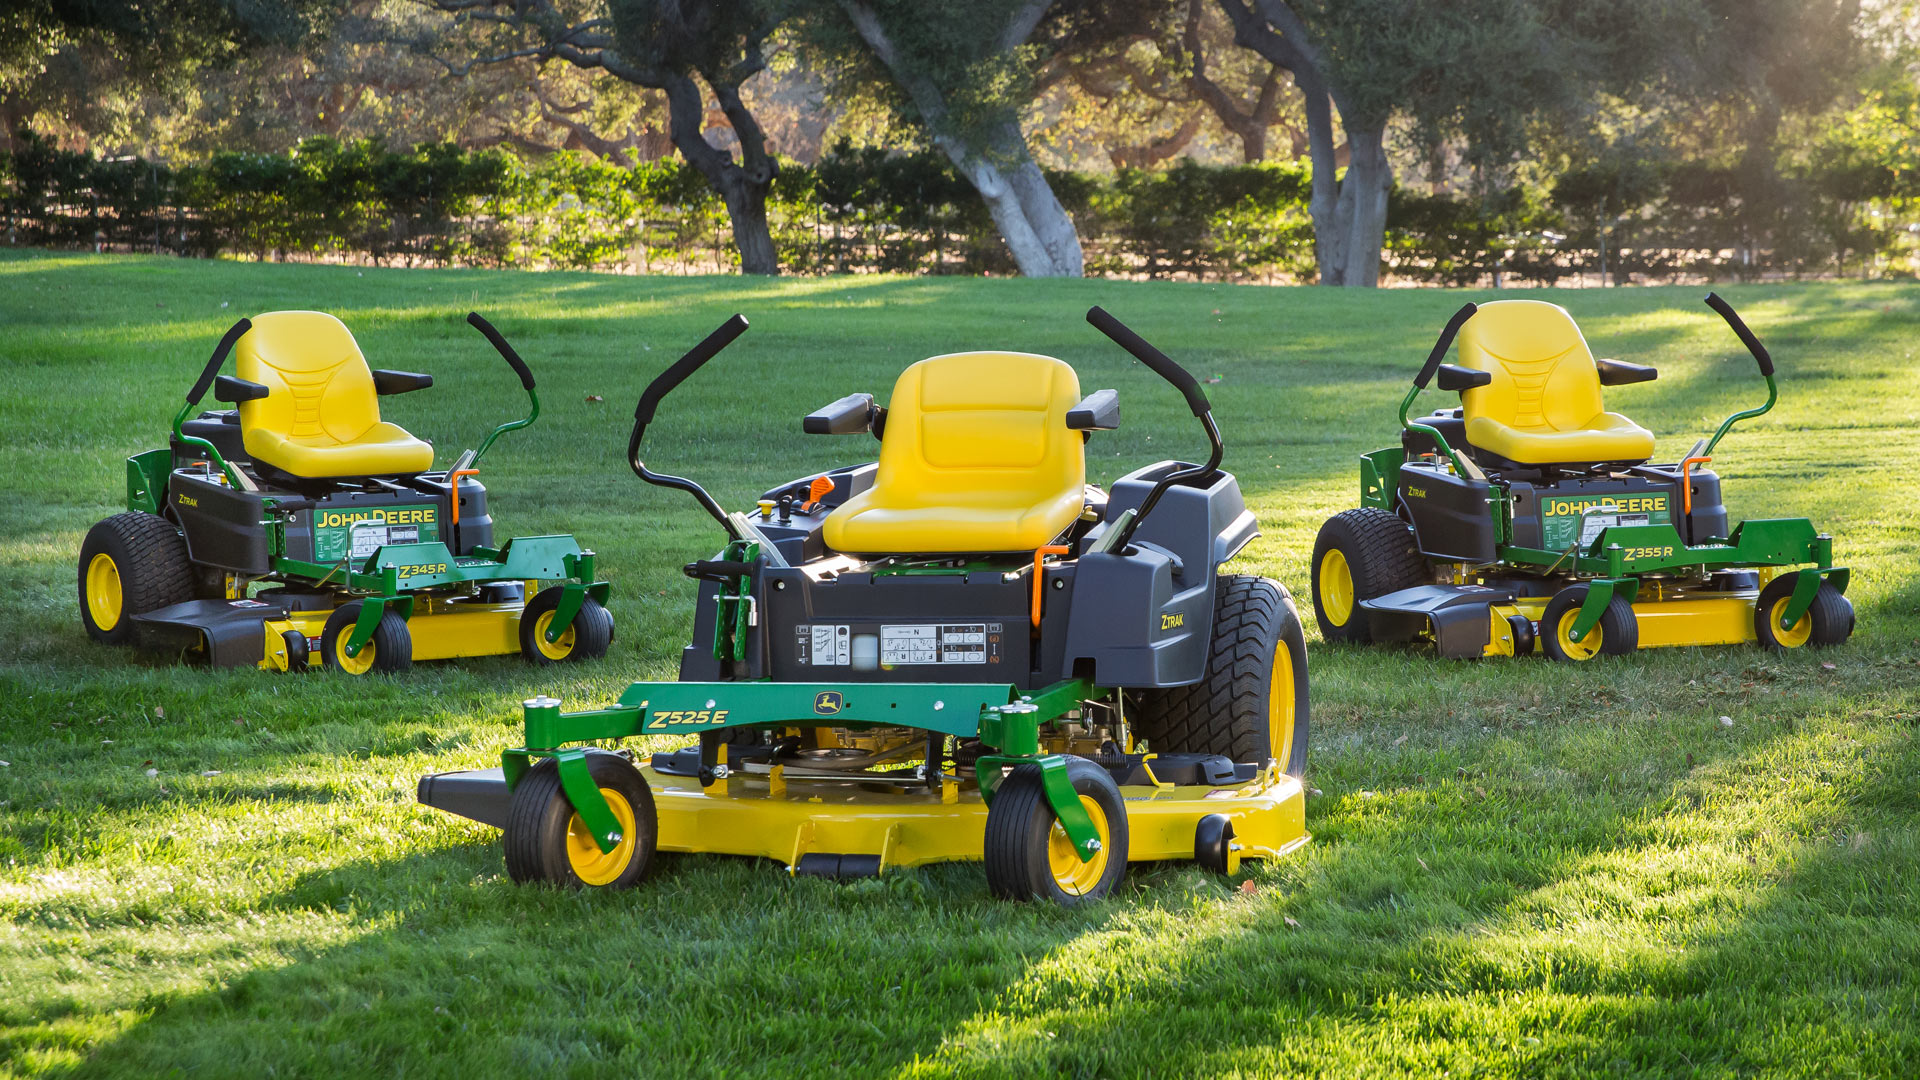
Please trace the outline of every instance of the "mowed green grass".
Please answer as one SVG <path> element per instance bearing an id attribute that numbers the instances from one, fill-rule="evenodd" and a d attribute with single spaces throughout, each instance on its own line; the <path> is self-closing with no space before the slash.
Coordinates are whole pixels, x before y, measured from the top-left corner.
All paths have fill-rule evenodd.
<path id="1" fill-rule="evenodd" d="M 1209 380 L 1228 457 L 1266 531 L 1235 567 L 1279 578 L 1306 602 L 1306 557 L 1320 521 L 1356 500 L 1356 454 L 1394 441 L 1393 408 L 1444 317 L 1471 294 L 1077 282 L 847 278 L 768 281 L 368 269 L 12 254 L 0 256 L 0 833 L 0 1075 L 1386 1076 L 1910 1076 L 1920 1058 L 1920 510 L 1920 287 L 1847 284 L 1724 288 L 1779 358 L 1781 405 L 1725 441 L 1716 460 L 1734 517 L 1809 516 L 1834 534 L 1860 620 L 1851 644 L 1823 654 L 1771 656 L 1747 647 L 1660 651 L 1569 670 L 1538 660 L 1439 663 L 1419 651 L 1333 649 L 1312 638 L 1311 846 L 1227 881 L 1183 864 L 1134 869 L 1110 901 L 1072 912 L 992 901 L 977 866 L 945 866 L 844 886 L 790 879 L 772 862 L 664 855 L 642 889 L 574 895 L 507 881 L 494 831 L 414 804 L 419 774 L 488 764 L 517 737 L 517 701 L 543 690 L 580 706 L 611 699 L 630 679 L 670 677 L 691 621 L 682 563 L 717 547 L 716 530 L 685 496 L 640 485 L 621 460 L 633 401 L 651 376 L 736 309 L 755 329 L 669 401 L 648 440 L 650 463 L 703 480 L 732 508 L 779 480 L 871 453 L 870 442 L 802 437 L 799 416 L 849 391 L 885 393 L 904 364 L 946 350 L 1008 348 L 1057 354 L 1124 398 L 1124 427 L 1091 443 L 1095 480 L 1204 445 L 1177 395 L 1082 322 L 1097 301 Z M 514 378 L 461 318 L 479 308 L 516 342 L 541 379 L 545 416 L 497 444 L 484 473 L 503 534 L 571 531 L 600 553 L 620 631 L 606 662 L 539 673 L 510 657 L 366 680 L 193 670 L 90 644 L 75 613 L 74 554 L 89 524 L 121 508 L 124 457 L 153 446 L 218 334 L 238 315 L 293 306 L 338 312 L 376 365 L 433 372 L 433 390 L 385 402 L 386 414 L 451 454 L 523 407 Z M 1659 365 L 1661 380 L 1608 394 L 1676 456 L 1729 411 L 1761 398 L 1751 362 L 1693 288 L 1558 292 L 1600 353 Z"/>

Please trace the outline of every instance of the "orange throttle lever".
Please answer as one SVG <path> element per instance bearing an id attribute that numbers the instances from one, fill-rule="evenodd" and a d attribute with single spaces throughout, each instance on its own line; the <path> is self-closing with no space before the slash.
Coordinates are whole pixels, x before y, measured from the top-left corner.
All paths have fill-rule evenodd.
<path id="1" fill-rule="evenodd" d="M 1690 479 L 1692 465 L 1711 462 L 1712 458 L 1708 456 L 1697 456 L 1684 459 L 1681 466 L 1682 471 L 1683 499 L 1683 512 L 1690 517 L 1691 511 L 1692 495 Z"/>
<path id="2" fill-rule="evenodd" d="M 458 486 L 461 478 L 468 476 L 477 476 L 479 470 L 475 468 L 452 470 L 448 477 L 450 485 L 451 505 L 451 524 L 457 526 L 460 519 L 460 501 Z"/>
<path id="3" fill-rule="evenodd" d="M 1071 547 L 1064 545 L 1043 545 L 1035 550 L 1033 565 L 1034 569 L 1032 590 L 1031 621 L 1033 629 L 1037 633 L 1041 623 L 1044 578 L 1043 565 L 1044 557 L 1048 555 L 1065 555 L 1071 553 Z"/>
<path id="4" fill-rule="evenodd" d="M 801 509 L 803 513 L 811 513 L 824 497 L 836 489 L 836 483 L 832 478 L 822 475 L 814 479 L 809 486 L 808 497 Z"/>

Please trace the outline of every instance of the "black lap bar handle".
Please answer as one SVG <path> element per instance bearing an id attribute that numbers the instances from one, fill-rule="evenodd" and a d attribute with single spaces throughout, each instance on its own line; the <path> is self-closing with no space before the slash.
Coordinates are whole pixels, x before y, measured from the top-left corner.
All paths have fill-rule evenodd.
<path id="1" fill-rule="evenodd" d="M 535 380 L 528 366 L 496 328 L 477 312 L 470 312 L 466 321 L 482 333 L 516 373 L 526 391 L 535 390 Z"/>
<path id="2" fill-rule="evenodd" d="M 687 564 L 683 568 L 683 573 L 690 578 L 724 580 L 750 577 L 754 571 L 754 564 L 732 560 L 698 560 Z"/>
<path id="3" fill-rule="evenodd" d="M 1774 373 L 1774 364 L 1766 348 L 1735 311 L 1729 303 L 1715 293 L 1709 293 L 1704 302 L 1722 317 L 1754 356 L 1763 377 L 1772 377 Z"/>
<path id="4" fill-rule="evenodd" d="M 1146 366 L 1172 384 L 1183 394 L 1196 418 L 1210 413 L 1210 403 L 1194 376 L 1101 307 L 1095 305 L 1087 313 L 1087 321 Z"/>
<path id="5" fill-rule="evenodd" d="M 1436 374 L 1460 329 L 1477 311 L 1477 305 L 1470 302 L 1462 307 L 1449 319 L 1436 344 L 1414 382 L 1416 388 L 1424 389 Z"/>
<path id="6" fill-rule="evenodd" d="M 1167 490 L 1174 485 L 1212 476 L 1223 459 L 1224 447 L 1207 398 L 1194 376 L 1099 306 L 1094 306 L 1088 312 L 1087 321 L 1183 393 L 1194 416 L 1200 420 L 1210 445 L 1210 454 L 1205 464 L 1187 466 L 1164 475 L 1149 491 L 1134 514 L 1118 526 L 1110 550 L 1123 550 L 1142 521 L 1150 514 Z"/>
<path id="7" fill-rule="evenodd" d="M 186 396 L 186 403 L 190 406 L 198 403 L 208 390 L 229 353 L 240 338 L 250 331 L 252 324 L 248 318 L 242 318 L 230 327 L 217 344 L 207 366 Z"/>
<path id="8" fill-rule="evenodd" d="M 735 314 L 703 339 L 648 385 L 638 402 L 635 412 L 636 430 L 643 430 L 653 419 L 659 403 L 674 389 L 748 329 L 748 321 L 743 315 Z"/>
<path id="9" fill-rule="evenodd" d="M 749 323 L 743 315 L 735 314 L 711 333 L 651 382 L 643 392 L 636 407 L 635 418 L 628 449 L 629 463 L 636 475 L 649 484 L 686 491 L 735 539 L 744 539 L 718 502 L 698 483 L 689 479 L 651 471 L 640 458 L 640 448 L 646 428 L 651 422 L 661 401 L 676 387 L 747 330 Z"/>

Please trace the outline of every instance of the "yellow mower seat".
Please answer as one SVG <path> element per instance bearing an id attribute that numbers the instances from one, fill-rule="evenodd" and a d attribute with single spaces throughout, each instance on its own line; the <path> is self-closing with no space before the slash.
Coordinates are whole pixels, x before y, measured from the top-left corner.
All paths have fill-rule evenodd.
<path id="1" fill-rule="evenodd" d="M 1553 304 L 1526 299 L 1484 303 L 1464 325 L 1458 338 L 1461 365 L 1493 373 L 1488 386 L 1467 389 L 1462 395 L 1466 436 L 1470 444 L 1521 464 L 1610 463 L 1644 462 L 1654 451 L 1654 435 L 1622 415 L 1605 411 L 1596 363 L 1576 324 L 1566 310 Z"/>
<path id="2" fill-rule="evenodd" d="M 333 315 L 312 311 L 281 311 L 257 315 L 234 349 L 237 376 L 267 386 L 267 396 L 238 405 L 244 445 L 250 458 L 295 476 L 319 478 L 404 475 L 432 468 L 433 448 L 396 425 L 381 420 L 373 376 L 350 331 Z"/>
<path id="3" fill-rule="evenodd" d="M 977 352 L 938 356 L 911 365 L 898 379 L 890 399 L 874 485 L 830 513 L 823 526 L 827 546 L 842 552 L 889 554 L 1031 551 L 1055 539 L 1084 509 L 1085 462 L 1082 433 L 1066 427 L 1066 414 L 1081 398 L 1077 376 L 1068 364 L 1053 358 L 1025 353 Z"/>

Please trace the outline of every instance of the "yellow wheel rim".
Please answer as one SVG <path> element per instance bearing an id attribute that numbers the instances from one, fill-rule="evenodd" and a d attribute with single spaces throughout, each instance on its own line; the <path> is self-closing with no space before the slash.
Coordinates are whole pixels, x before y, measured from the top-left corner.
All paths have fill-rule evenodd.
<path id="1" fill-rule="evenodd" d="M 1603 641 L 1603 633 L 1600 625 L 1596 624 L 1580 641 L 1573 641 L 1570 636 L 1579 614 L 1579 608 L 1575 607 L 1563 613 L 1555 630 L 1559 646 L 1564 655 L 1571 659 L 1579 661 L 1589 660 L 1600 653 Z"/>
<path id="2" fill-rule="evenodd" d="M 1291 745 L 1295 729 L 1296 707 L 1296 690 L 1290 650 L 1282 640 L 1277 645 L 1271 670 L 1268 694 L 1268 722 L 1270 757 L 1285 768 L 1291 759 Z"/>
<path id="3" fill-rule="evenodd" d="M 105 553 L 95 554 L 88 564 L 85 580 L 89 614 L 95 626 L 102 631 L 110 631 L 117 626 L 122 616 L 124 605 L 123 587 L 117 566 L 111 556 Z"/>
<path id="4" fill-rule="evenodd" d="M 1080 800 L 1095 827 L 1101 847 L 1088 861 L 1081 861 L 1065 831 L 1056 819 L 1049 833 L 1048 850 L 1049 867 L 1056 885 L 1069 896 L 1086 895 L 1095 889 L 1106 873 L 1111 846 L 1108 821 L 1101 807 L 1089 796 L 1081 795 Z"/>
<path id="5" fill-rule="evenodd" d="M 351 627 L 344 627 L 335 639 L 334 648 L 335 658 L 340 669 L 350 674 L 357 675 L 364 674 L 373 668 L 376 656 L 376 646 L 370 639 L 360 650 L 357 655 L 347 655 L 347 645 L 352 632 Z"/>
<path id="6" fill-rule="evenodd" d="M 604 886 L 616 880 L 627 868 L 633 857 L 636 845 L 635 816 L 630 804 L 622 794 L 602 786 L 600 790 L 618 823 L 621 839 L 610 852 L 602 852 L 577 813 L 571 816 L 567 828 L 566 849 L 569 867 L 588 886 Z"/>
<path id="7" fill-rule="evenodd" d="M 566 659 L 572 651 L 575 643 L 575 627 L 571 625 L 559 637 L 557 641 L 549 642 L 546 637 L 546 633 L 555 612 L 547 611 L 542 613 L 534 620 L 533 639 L 537 649 L 545 658 L 556 661 Z"/>
<path id="8" fill-rule="evenodd" d="M 1321 559 L 1319 576 L 1321 613 L 1332 626 L 1345 626 L 1352 615 L 1355 605 L 1355 587 L 1350 566 L 1342 551 L 1337 548 L 1327 550 Z"/>
<path id="9" fill-rule="evenodd" d="M 1791 600 L 1791 596 L 1784 596 L 1777 600 L 1767 614 L 1771 631 L 1775 641 L 1781 646 L 1787 648 L 1796 648 L 1804 646 L 1811 639 L 1812 627 L 1811 611 L 1805 613 L 1791 628 L 1784 630 L 1780 629 L 1780 622 Z"/>

